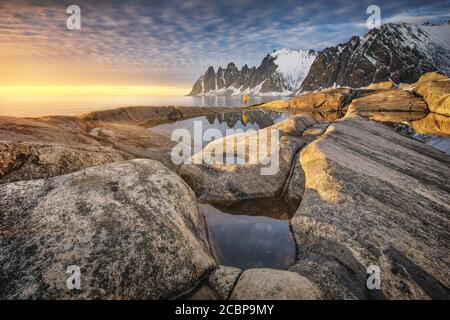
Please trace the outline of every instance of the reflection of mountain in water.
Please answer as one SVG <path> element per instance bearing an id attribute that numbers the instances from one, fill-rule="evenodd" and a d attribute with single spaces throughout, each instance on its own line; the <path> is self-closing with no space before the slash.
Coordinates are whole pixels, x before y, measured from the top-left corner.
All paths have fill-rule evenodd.
<path id="1" fill-rule="evenodd" d="M 223 123 L 227 124 L 228 128 L 232 128 L 236 127 L 236 124 L 239 123 L 244 127 L 247 123 L 252 125 L 252 127 L 265 128 L 285 119 L 288 117 L 286 113 L 279 112 L 271 110 L 256 110 L 252 111 L 245 111 L 245 114 L 249 117 L 245 124 L 243 121 L 243 112 L 237 112 L 217 113 L 209 114 L 205 116 L 209 124 L 213 125 L 217 119 L 219 124 Z"/>
<path id="2" fill-rule="evenodd" d="M 445 116 L 433 113 L 430 113 L 419 119 L 393 124 L 394 128 L 400 133 L 411 137 L 427 144 L 450 155 L 450 117 Z"/>
<path id="3" fill-rule="evenodd" d="M 450 137 L 450 117 L 449 117 L 434 113 L 430 113 L 422 118 L 418 120 L 412 121 L 409 126 L 417 133 L 422 134 L 427 134 L 441 136 L 445 136 Z"/>
<path id="4" fill-rule="evenodd" d="M 290 114 L 271 110 L 261 109 L 257 109 L 253 110 L 243 110 L 240 112 L 216 112 L 203 116 L 180 120 L 174 122 L 161 124 L 148 129 L 156 133 L 171 137 L 174 131 L 181 128 L 184 132 L 183 135 L 187 132 L 189 136 L 185 138 L 189 142 L 194 135 L 195 126 L 200 127 L 203 135 L 208 129 L 216 129 L 220 131 L 223 136 L 229 134 L 228 129 L 237 129 L 245 131 L 249 129 L 262 129 L 289 118 Z M 202 142 L 201 146 L 205 146 L 211 141 L 207 140 Z M 200 145 L 198 141 L 194 143 Z"/>

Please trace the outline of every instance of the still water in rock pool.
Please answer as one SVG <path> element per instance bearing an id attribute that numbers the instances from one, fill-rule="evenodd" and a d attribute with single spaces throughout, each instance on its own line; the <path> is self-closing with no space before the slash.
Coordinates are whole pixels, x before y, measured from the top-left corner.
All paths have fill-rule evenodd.
<path id="1" fill-rule="evenodd" d="M 425 115 L 421 115 L 420 113 L 411 114 L 407 117 L 401 114 L 392 113 L 390 117 L 383 116 L 385 117 L 380 121 L 390 124 L 399 133 L 420 141 L 449 155 L 450 155 L 450 117 L 434 113 L 429 113 Z"/>
<path id="2" fill-rule="evenodd" d="M 286 269 L 294 262 L 295 256 L 295 247 L 288 220 L 279 220 L 261 216 L 234 215 L 225 213 L 210 205 L 206 204 L 200 204 L 200 208 L 204 214 L 207 224 L 210 242 L 219 263 L 224 265 L 236 267 L 243 269 L 258 267 L 267 267 L 279 269 Z"/>
<path id="3" fill-rule="evenodd" d="M 227 129 L 242 129 L 245 131 L 249 129 L 262 129 L 284 120 L 290 117 L 290 113 L 281 112 L 265 109 L 257 109 L 257 110 L 237 112 L 212 113 L 207 115 L 163 124 L 148 128 L 153 132 L 168 136 L 170 137 L 172 133 L 175 129 L 184 129 L 188 130 L 191 136 L 194 137 L 194 123 L 196 122 L 201 123 L 201 127 L 203 132 L 208 129 L 219 129 L 224 137 Z M 203 141 L 203 148 L 204 146 L 210 141 Z"/>

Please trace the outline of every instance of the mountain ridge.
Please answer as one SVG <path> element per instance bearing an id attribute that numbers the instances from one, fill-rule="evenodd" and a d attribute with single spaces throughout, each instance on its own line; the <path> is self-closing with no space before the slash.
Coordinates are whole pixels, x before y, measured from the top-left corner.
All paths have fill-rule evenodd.
<path id="1" fill-rule="evenodd" d="M 240 71 L 231 61 L 226 68 L 219 67 L 217 74 L 211 65 L 195 83 L 189 95 L 200 96 L 232 95 L 279 96 L 295 95 L 327 88 L 342 87 L 360 88 L 375 83 L 389 80 L 398 85 L 403 82 L 415 82 L 423 74 L 430 71 L 437 71 L 450 75 L 450 20 L 439 25 L 428 23 L 417 25 L 405 23 L 387 23 L 360 36 L 353 36 L 346 42 L 318 51 L 307 49 L 278 49 L 266 55 L 259 66 L 250 68 L 245 64 Z"/>
<path id="2" fill-rule="evenodd" d="M 219 67 L 216 73 L 214 67 L 210 66 L 205 73 L 195 83 L 189 95 L 239 95 L 243 94 L 252 95 L 289 95 L 296 91 L 300 86 L 316 56 L 316 52 L 312 50 L 296 49 L 279 49 L 272 52 L 264 57 L 261 63 L 258 67 L 253 67 L 249 68 L 246 63 L 240 71 L 233 62 L 229 63 L 226 68 Z"/>
<path id="3" fill-rule="evenodd" d="M 416 82 L 422 74 L 431 71 L 438 71 L 448 75 L 450 71 L 450 28 L 449 24 L 435 25 L 424 25 L 418 26 L 405 23 L 390 23 L 372 30 L 361 36 L 354 36 L 348 41 L 333 47 L 326 48 L 320 52 L 297 94 L 333 87 L 346 87 L 359 88 L 375 83 L 389 80 L 398 85 L 403 82 Z"/>

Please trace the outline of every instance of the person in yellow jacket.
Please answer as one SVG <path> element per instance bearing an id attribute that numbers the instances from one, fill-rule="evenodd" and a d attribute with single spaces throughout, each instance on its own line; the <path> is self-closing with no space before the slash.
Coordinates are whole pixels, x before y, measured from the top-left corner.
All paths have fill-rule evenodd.
<path id="1" fill-rule="evenodd" d="M 242 97 L 243 107 L 246 107 L 249 99 L 249 96 L 247 95 L 245 95 Z"/>
<path id="2" fill-rule="evenodd" d="M 241 121 L 244 126 L 246 125 L 248 120 L 248 116 L 245 112 L 244 110 L 242 113 Z"/>
<path id="3" fill-rule="evenodd" d="M 247 124 L 248 119 L 248 115 L 247 115 L 244 110 L 242 113 L 241 121 L 245 127 L 246 123 Z M 249 96 L 247 95 L 243 95 L 242 100 L 242 108 L 247 107 L 248 99 L 249 101 Z"/>

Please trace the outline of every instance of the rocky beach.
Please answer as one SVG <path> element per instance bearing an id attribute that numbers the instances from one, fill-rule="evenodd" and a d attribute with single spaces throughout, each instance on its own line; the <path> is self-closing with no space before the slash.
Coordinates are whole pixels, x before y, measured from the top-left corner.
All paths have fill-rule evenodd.
<path id="1" fill-rule="evenodd" d="M 94 112 L 78 116 L 49 116 L 37 118 L 0 117 L 0 298 L 5 299 L 381 299 L 450 299 L 450 147 L 450 78 L 436 72 L 422 74 L 419 81 L 399 86 L 391 82 L 380 82 L 364 88 L 334 88 L 305 93 L 291 98 L 243 108 L 171 107 L 133 107 Z M 171 153 L 176 142 L 160 127 L 199 117 L 211 124 L 227 123 L 229 127 L 239 123 L 244 112 L 256 129 L 272 128 L 280 131 L 279 170 L 275 175 L 260 175 L 262 163 L 238 164 L 173 163 Z M 71 265 L 81 266 L 82 290 L 68 291 L 66 287 L 66 268 Z M 380 266 L 381 289 L 369 290 L 366 284 L 368 267 Z M 207 144 L 199 154 L 231 137 L 225 137 Z M 246 146 L 261 143 L 249 134 Z M 235 252 L 239 259 L 228 259 L 230 252 Z"/>

